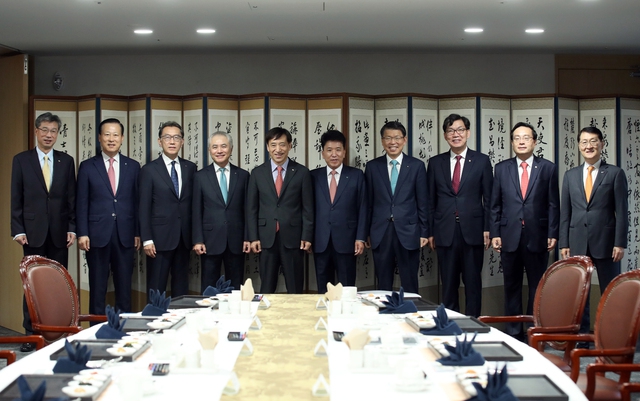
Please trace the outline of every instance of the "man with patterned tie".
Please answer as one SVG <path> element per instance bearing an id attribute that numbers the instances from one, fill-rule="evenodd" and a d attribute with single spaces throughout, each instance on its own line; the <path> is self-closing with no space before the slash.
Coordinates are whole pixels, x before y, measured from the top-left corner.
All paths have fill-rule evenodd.
<path id="1" fill-rule="evenodd" d="M 595 127 L 584 127 L 578 135 L 579 149 L 584 159 L 584 164 L 567 171 L 563 179 L 559 242 L 558 245 L 563 259 L 575 255 L 588 255 L 596 266 L 601 295 L 616 275 L 621 274 L 620 262 L 627 246 L 628 222 L 628 186 L 626 176 L 623 170 L 602 160 L 602 152 L 604 144 L 602 131 Z M 586 302 L 580 332 L 590 332 L 590 316 L 589 301 Z"/>
<path id="2" fill-rule="evenodd" d="M 89 310 L 91 314 L 105 314 L 107 286 L 110 270 L 113 276 L 116 309 L 125 312 L 131 312 L 131 288 L 134 263 L 133 251 L 140 248 L 138 216 L 138 178 L 140 167 L 138 162 L 119 153 L 124 137 L 124 126 L 114 117 L 101 122 L 99 126 L 99 140 L 101 147 L 101 153 L 81 163 L 78 172 L 76 212 L 78 243 L 79 248 L 85 251 L 89 272 Z"/>
<path id="3" fill-rule="evenodd" d="M 141 238 L 147 259 L 147 296 L 150 288 L 165 292 L 170 274 L 171 278 L 171 296 L 187 295 L 189 287 L 189 259 L 191 247 L 192 221 L 192 197 L 194 176 L 197 168 L 194 163 L 179 157 L 184 141 L 184 134 L 181 125 L 174 121 L 169 121 L 159 125 L 158 142 L 162 149 L 162 154 L 155 160 L 142 167 L 139 178 L 140 197 L 139 208 Z"/>
<path id="4" fill-rule="evenodd" d="M 311 175 L 313 182 L 315 201 L 315 231 L 313 247 L 318 293 L 325 294 L 328 281 L 336 285 L 336 280 L 346 286 L 354 286 L 356 277 L 356 256 L 362 254 L 365 246 L 366 234 L 367 203 L 364 176 L 361 170 L 344 165 L 343 161 L 346 154 L 346 138 L 339 130 L 329 130 L 321 136 L 322 155 L 327 166 L 312 170 Z"/>
<path id="5" fill-rule="evenodd" d="M 429 218 L 432 235 L 429 239 L 430 248 L 437 251 L 442 290 L 443 304 L 450 309 L 460 312 L 458 292 L 461 276 L 465 287 L 465 314 L 478 317 L 481 313 L 482 283 L 481 275 L 484 252 L 490 246 L 489 231 L 489 208 L 493 179 L 492 167 L 488 156 L 467 148 L 467 141 L 470 136 L 470 121 L 465 117 L 454 113 L 445 118 L 443 125 L 444 138 L 450 146 L 449 151 L 433 157 L 428 161 L 427 178 L 429 198 Z"/>
<path id="6" fill-rule="evenodd" d="M 244 276 L 244 254 L 249 252 L 250 245 L 246 238 L 245 202 L 249 176 L 248 172 L 230 163 L 230 158 L 233 151 L 233 138 L 229 133 L 217 131 L 209 137 L 208 147 L 213 163 L 199 171 L 195 175 L 193 193 L 193 248 L 201 258 L 201 289 L 202 293 L 209 285 L 214 286 L 221 275 L 221 270 L 223 263 L 225 278 L 231 280 L 231 285 L 236 289 L 240 289 Z"/>
<path id="7" fill-rule="evenodd" d="M 59 117 L 50 113 L 44 113 L 37 117 L 35 125 L 36 148 L 17 154 L 13 160 L 11 182 L 11 234 L 16 242 L 22 246 L 24 255 L 41 255 L 59 262 L 66 268 L 68 264 L 68 248 L 75 242 L 75 196 L 76 186 L 74 161 L 72 157 L 63 152 L 53 150 L 61 124 Z M 32 334 L 31 321 L 26 304 L 23 299 L 23 326 L 28 334 Z M 21 346 L 21 351 L 28 352 L 36 348 L 33 344 L 26 343 Z"/>
<path id="8" fill-rule="evenodd" d="M 429 231 L 428 222 L 428 202 L 425 167 L 423 162 L 401 152 L 407 142 L 406 129 L 402 124 L 396 121 L 389 121 L 380 130 L 382 146 L 387 154 L 367 162 L 365 171 L 366 185 L 368 196 L 368 229 L 373 255 L 378 288 L 382 290 L 392 290 L 396 264 L 400 277 L 401 285 L 406 292 L 418 293 L 418 276 L 420 249 L 428 244 Z"/>
<path id="9" fill-rule="evenodd" d="M 283 128 L 275 127 L 266 132 L 265 140 L 270 159 L 253 170 L 250 177 L 247 195 L 248 238 L 251 242 L 251 251 L 260 254 L 260 265 L 261 293 L 274 293 L 277 287 L 279 267 L 282 267 L 288 293 L 302 293 L 304 278 L 303 252 L 310 252 L 314 228 L 314 209 L 313 189 L 309 169 L 287 157 L 292 147 L 292 137 L 289 131 Z"/>
<path id="10" fill-rule="evenodd" d="M 526 314 L 532 314 L 534 298 L 538 284 L 547 267 L 548 261 L 548 252 L 555 248 L 558 236 L 559 222 L 559 195 L 557 167 L 554 163 L 533 155 L 537 140 L 537 133 L 532 125 L 519 121 L 510 132 L 512 146 L 516 157 L 501 162 L 496 165 L 491 200 L 491 218 L 490 232 L 493 248 L 500 253 L 504 275 L 505 315 L 522 315 L 522 286 L 523 274 L 526 270 L 529 292 Z M 506 333 L 524 341 L 524 334 L 521 323 L 509 323 L 506 329 Z"/>

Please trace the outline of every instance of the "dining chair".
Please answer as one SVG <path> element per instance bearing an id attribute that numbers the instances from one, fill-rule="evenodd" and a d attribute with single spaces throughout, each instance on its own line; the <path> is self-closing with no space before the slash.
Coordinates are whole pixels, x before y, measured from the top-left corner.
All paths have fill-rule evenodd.
<path id="1" fill-rule="evenodd" d="M 107 320 L 105 315 L 81 315 L 76 287 L 71 277 L 67 271 L 60 263 L 41 256 L 25 256 L 21 261 L 20 270 L 25 296 L 34 332 L 43 336 L 46 343 L 50 343 L 68 335 L 78 332 L 83 329 L 79 325 L 80 321 L 102 322 Z"/>
<path id="2" fill-rule="evenodd" d="M 532 315 L 502 316 L 480 316 L 479 320 L 486 323 L 498 323 L 517 322 L 534 324 L 527 331 L 529 340 L 535 333 L 578 333 L 584 308 L 590 288 L 591 278 L 594 268 L 591 258 L 584 256 L 574 256 L 553 263 L 544 273 L 538 285 L 535 296 Z M 566 341 L 550 341 L 546 344 L 557 350 L 565 350 L 564 358 L 552 354 L 543 352 L 545 343 L 539 343 L 539 350 L 548 358 L 569 361 L 569 354 L 575 345 Z M 567 364 L 566 372 L 571 371 Z"/>
<path id="3" fill-rule="evenodd" d="M 30 343 L 35 343 L 38 350 L 45 346 L 45 342 L 43 337 L 39 335 L 30 335 L 26 336 L 4 336 L 0 337 L 0 344 L 5 344 L 9 343 L 13 344 Z M 6 350 L 0 350 L 0 359 L 7 359 L 7 366 L 16 361 L 16 355 L 14 351 Z"/>
<path id="4" fill-rule="evenodd" d="M 635 382 L 633 383 L 626 383 L 621 386 L 621 400 L 624 401 L 631 401 L 631 394 L 634 393 L 639 393 L 640 391 L 640 383 Z"/>
<path id="5" fill-rule="evenodd" d="M 534 346 L 543 341 L 550 341 L 591 342 L 595 342 L 595 349 L 575 349 L 570 352 L 571 357 L 569 365 L 571 370 L 570 377 L 582 390 L 589 400 L 621 400 L 621 386 L 630 380 L 631 371 L 640 371 L 640 365 L 632 363 L 634 357 L 638 335 L 640 331 L 640 270 L 634 270 L 618 275 L 607 287 L 599 302 L 595 321 L 593 334 L 555 334 L 543 333 L 535 334 L 531 340 Z M 580 357 L 596 357 L 595 363 L 588 365 L 585 373 L 580 373 Z M 613 372 L 619 375 L 618 381 L 604 377 L 604 372 Z"/>

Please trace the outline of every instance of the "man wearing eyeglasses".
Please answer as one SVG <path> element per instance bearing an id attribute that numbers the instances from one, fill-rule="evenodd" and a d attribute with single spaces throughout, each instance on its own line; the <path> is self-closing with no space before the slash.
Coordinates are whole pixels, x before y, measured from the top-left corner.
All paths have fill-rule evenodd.
<path id="1" fill-rule="evenodd" d="M 555 248 L 558 236 L 559 218 L 559 195 L 557 165 L 533 154 L 537 141 L 537 133 L 532 125 L 520 121 L 513 128 L 510 134 L 515 157 L 499 163 L 495 166 L 495 174 L 491 199 L 491 212 L 490 231 L 493 248 L 500 253 L 504 276 L 505 315 L 522 315 L 522 296 L 523 274 L 526 270 L 529 291 L 526 314 L 532 314 L 534 298 L 538 284 L 547 267 L 548 252 Z M 524 341 L 524 333 L 521 323 L 509 323 L 506 328 L 506 333 Z"/>
<path id="2" fill-rule="evenodd" d="M 566 172 L 563 181 L 559 244 L 562 259 L 575 255 L 588 255 L 596 265 L 601 294 L 616 275 L 620 274 L 620 262 L 627 246 L 628 216 L 627 180 L 624 171 L 617 166 L 608 164 L 601 158 L 604 145 L 602 132 L 597 127 L 584 127 L 578 135 L 579 149 L 585 163 Z M 580 332 L 590 332 L 590 318 L 589 301 L 586 302 Z"/>
<path id="3" fill-rule="evenodd" d="M 488 156 L 467 148 L 467 141 L 470 136 L 470 122 L 466 117 L 451 113 L 444 121 L 443 126 L 444 137 L 450 147 L 449 151 L 433 157 L 428 161 L 427 178 L 429 198 L 429 218 L 432 236 L 428 238 L 430 247 L 437 251 L 439 268 L 442 285 L 443 304 L 450 309 L 460 312 L 458 292 L 461 276 L 465 287 L 465 314 L 478 317 L 481 313 L 482 287 L 481 273 L 484 251 L 490 246 L 489 231 L 489 207 L 493 178 L 492 168 Z"/>
<path id="4" fill-rule="evenodd" d="M 428 205 L 425 167 L 423 162 L 403 153 L 403 148 L 407 142 L 406 129 L 402 124 L 396 121 L 386 122 L 380 131 L 381 139 L 386 155 L 379 157 L 368 162 L 366 166 L 365 177 L 369 203 L 369 211 L 368 215 L 370 244 L 372 248 L 378 289 L 385 290 L 392 290 L 395 266 L 397 265 L 402 288 L 407 292 L 418 293 L 418 276 L 420 249 L 428 244 L 429 230 L 427 217 Z"/>
<path id="5" fill-rule="evenodd" d="M 173 297 L 188 294 L 188 272 L 192 230 L 192 197 L 194 176 L 197 168 L 193 162 L 178 157 L 183 145 L 184 134 L 181 125 L 173 121 L 168 121 L 160 125 L 158 136 L 158 142 L 162 149 L 162 153 L 158 158 L 142 167 L 139 175 L 140 199 L 139 207 L 141 240 L 147 259 L 147 297 L 151 288 L 162 292 L 166 290 L 169 277 L 171 275 L 171 293 Z"/>
<path id="6" fill-rule="evenodd" d="M 74 159 L 65 153 L 53 149 L 56 142 L 61 124 L 59 116 L 46 112 L 37 117 L 35 124 L 36 147 L 18 154 L 13 158 L 11 185 L 11 234 L 14 240 L 23 247 L 24 255 L 41 255 L 58 262 L 66 268 L 68 264 L 68 248 L 73 245 L 76 238 L 75 215 L 75 194 L 76 186 Z M 28 335 L 32 333 L 31 321 L 26 304 L 23 299 L 23 325 Z M 34 344 L 24 343 L 19 350 L 29 352 L 36 348 Z"/>

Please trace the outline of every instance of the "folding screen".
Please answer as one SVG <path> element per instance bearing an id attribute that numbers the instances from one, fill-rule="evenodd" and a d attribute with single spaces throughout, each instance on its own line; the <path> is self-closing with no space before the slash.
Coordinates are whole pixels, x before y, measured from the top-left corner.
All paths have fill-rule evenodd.
<path id="1" fill-rule="evenodd" d="M 554 116 L 555 114 L 555 99 L 552 97 L 531 97 L 527 98 L 511 99 L 512 126 L 520 122 L 525 122 L 531 124 L 535 129 L 537 133 L 537 144 L 534 151 L 535 156 L 542 157 L 555 163 L 556 162 L 554 130 L 555 124 Z"/>
<path id="2" fill-rule="evenodd" d="M 306 112 L 306 99 L 284 97 L 277 97 L 274 95 L 269 97 L 269 128 L 278 127 L 287 129 L 292 134 L 292 148 L 288 156 L 293 160 L 301 164 L 306 166 L 306 153 L 307 149 L 306 142 L 307 135 Z"/>
<path id="3" fill-rule="evenodd" d="M 601 98 L 599 99 L 582 99 L 579 101 L 580 117 L 580 129 L 589 126 L 595 127 L 601 130 L 604 138 L 605 145 L 602 151 L 602 159 L 611 164 L 617 164 L 617 156 L 616 152 L 617 146 L 616 129 L 616 98 Z"/>
<path id="4" fill-rule="evenodd" d="M 440 98 L 439 103 L 438 115 L 439 115 L 438 124 L 439 130 L 444 120 L 449 114 L 456 113 L 469 119 L 470 123 L 470 127 L 472 134 L 467 142 L 468 147 L 472 149 L 477 149 L 476 137 L 473 133 L 476 132 L 477 127 L 476 123 L 477 103 L 477 97 L 459 96 L 461 97 L 446 97 Z M 439 143 L 439 149 L 438 154 L 449 150 L 449 147 L 446 141 L 442 140 Z"/>
<path id="5" fill-rule="evenodd" d="M 576 167 L 579 163 L 579 157 L 580 155 L 578 147 L 577 135 L 579 130 L 579 107 L 578 100 L 564 97 L 562 98 L 556 98 L 556 125 L 555 129 L 557 134 L 557 149 L 558 153 L 557 162 L 559 177 L 559 185 L 561 190 L 564 178 L 564 174 L 570 169 Z"/>
<path id="6" fill-rule="evenodd" d="M 638 258 L 640 254 L 640 161 L 640 99 L 620 98 L 618 101 L 620 136 L 620 167 L 624 169 L 626 173 L 628 182 L 629 204 L 629 221 L 628 244 L 621 265 L 621 270 L 624 271 L 634 270 L 638 268 Z"/>
<path id="7" fill-rule="evenodd" d="M 226 97 L 214 95 L 210 95 L 207 99 L 208 118 L 206 126 L 208 130 L 203 133 L 203 156 L 205 162 L 203 166 L 210 164 L 212 161 L 209 155 L 208 148 L 208 137 L 212 134 L 219 131 L 226 132 L 232 136 L 234 144 L 230 160 L 232 164 L 245 168 L 240 164 L 240 150 L 243 144 L 240 140 L 239 134 L 240 130 L 239 121 L 239 104 L 236 97 Z"/>
<path id="8" fill-rule="evenodd" d="M 124 136 L 124 140 L 121 147 L 121 153 L 127 155 L 129 154 L 128 147 L 128 136 L 129 134 L 128 129 L 129 125 L 128 120 L 128 101 L 126 97 L 109 96 L 111 97 L 100 97 L 96 99 L 98 109 L 100 113 L 99 121 L 102 121 L 108 118 L 116 118 L 122 123 L 125 128 Z M 96 132 L 98 128 L 96 125 Z"/>
<path id="9" fill-rule="evenodd" d="M 409 97 L 376 97 L 375 102 L 375 123 L 376 121 L 374 138 L 375 152 L 375 157 L 377 157 L 385 154 L 380 138 L 380 130 L 384 124 L 390 121 L 397 121 L 403 124 L 407 132 L 409 138 L 411 138 L 410 133 L 411 128 L 408 121 L 409 111 Z M 410 143 L 406 144 L 404 150 L 405 153 L 410 154 Z"/>
<path id="10" fill-rule="evenodd" d="M 149 135 L 150 153 L 147 162 L 155 159 L 161 155 L 162 149 L 159 143 L 158 138 L 159 128 L 163 122 L 174 121 L 182 125 L 182 98 L 175 96 L 159 96 L 153 95 L 150 99 L 150 104 L 151 124 L 149 128 Z"/>
<path id="11" fill-rule="evenodd" d="M 311 170 L 325 165 L 321 153 L 320 137 L 326 131 L 332 129 L 343 131 L 343 98 L 339 96 L 328 95 L 327 97 L 313 97 L 307 99 L 308 139 L 307 138 L 308 160 L 306 166 Z"/>

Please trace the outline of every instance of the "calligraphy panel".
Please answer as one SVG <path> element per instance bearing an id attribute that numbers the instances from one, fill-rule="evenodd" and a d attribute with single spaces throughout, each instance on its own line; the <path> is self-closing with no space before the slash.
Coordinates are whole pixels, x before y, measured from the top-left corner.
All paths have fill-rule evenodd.
<path id="1" fill-rule="evenodd" d="M 627 242 L 627 248 L 623 259 L 621 263 L 621 271 L 638 270 L 638 259 L 640 256 L 640 100 L 634 99 L 620 99 L 620 125 L 621 166 L 625 171 L 628 183 L 629 204 L 628 219 L 629 226 Z"/>
<path id="2" fill-rule="evenodd" d="M 564 98 L 558 98 L 557 122 L 558 144 L 558 157 L 557 164 L 559 176 L 559 185 L 561 190 L 565 173 L 570 169 L 578 166 L 580 155 L 577 138 L 579 128 L 579 122 L 578 101 L 574 99 Z"/>
<path id="3" fill-rule="evenodd" d="M 587 126 L 596 127 L 602 131 L 604 142 L 604 147 L 602 151 L 602 159 L 608 163 L 617 165 L 617 158 L 616 151 L 617 147 L 616 140 L 616 103 L 615 99 L 582 99 L 579 101 L 580 111 L 580 126 L 579 130 Z"/>
<path id="4" fill-rule="evenodd" d="M 168 121 L 175 121 L 185 128 L 182 123 L 182 102 L 179 100 L 165 100 L 151 99 L 151 122 L 149 138 L 151 147 L 151 152 L 148 156 L 150 161 L 155 159 L 161 155 L 162 151 L 161 145 L 159 144 L 158 135 L 161 124 Z"/>
<path id="5" fill-rule="evenodd" d="M 342 130 L 342 108 L 332 108 L 330 109 L 308 109 L 308 140 L 307 144 L 308 154 L 308 159 L 307 166 L 310 170 L 321 167 L 325 164 L 321 154 L 322 150 L 320 140 L 321 135 L 328 130 Z M 309 104 L 312 105 L 313 101 L 309 99 Z M 343 100 L 339 99 L 340 103 Z"/>
<path id="6" fill-rule="evenodd" d="M 524 99 L 512 99 L 512 126 L 520 122 L 524 122 L 530 124 L 535 128 L 537 135 L 537 143 L 534 151 L 534 155 L 555 162 L 555 142 L 554 129 L 555 125 L 554 118 L 554 105 L 555 101 L 554 98 L 528 98 Z"/>
<path id="7" fill-rule="evenodd" d="M 232 136 L 234 143 L 233 150 L 230 159 L 231 164 L 238 166 L 240 162 L 240 152 L 241 144 L 239 140 L 239 136 L 238 109 L 239 105 L 237 100 L 208 98 L 208 132 L 203 134 L 203 150 L 207 149 L 204 156 L 206 161 L 205 165 L 209 165 L 212 161 L 209 155 L 208 148 L 208 137 L 215 132 L 220 131 L 228 133 Z"/>
<path id="8" fill-rule="evenodd" d="M 408 97 L 402 97 L 400 98 L 383 98 L 375 100 L 375 113 L 376 119 L 374 147 L 375 145 L 375 157 L 381 156 L 385 154 L 385 152 L 381 142 L 380 130 L 388 121 L 397 121 L 401 123 L 407 131 L 407 136 L 409 137 L 411 128 L 408 123 Z M 411 153 L 407 144 L 403 151 L 408 154 Z"/>
<path id="9" fill-rule="evenodd" d="M 306 100 L 288 99 L 270 99 L 270 128 L 279 127 L 287 129 L 292 134 L 292 148 L 289 153 L 289 158 L 303 165 L 306 165 L 306 121 Z"/>
<path id="10" fill-rule="evenodd" d="M 476 123 L 476 115 L 477 101 L 475 97 L 463 97 L 461 98 L 444 98 L 439 100 L 439 113 L 438 130 L 440 130 L 444 119 L 450 114 L 455 113 L 468 118 L 470 122 L 470 129 L 472 134 L 468 140 L 467 144 L 470 149 L 478 149 L 477 144 L 476 135 L 473 135 L 477 128 Z M 439 146 L 439 154 L 449 150 L 449 147 L 446 141 L 440 141 Z"/>

